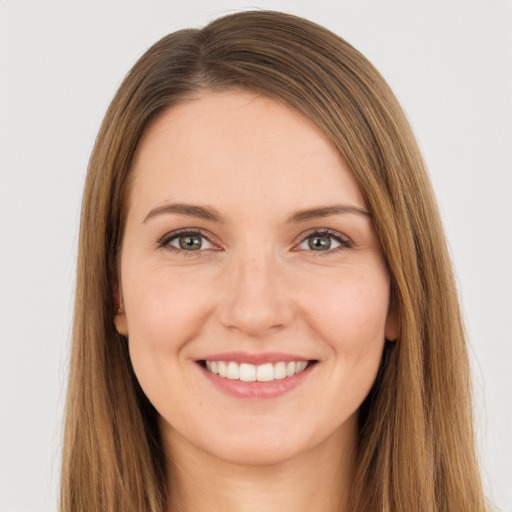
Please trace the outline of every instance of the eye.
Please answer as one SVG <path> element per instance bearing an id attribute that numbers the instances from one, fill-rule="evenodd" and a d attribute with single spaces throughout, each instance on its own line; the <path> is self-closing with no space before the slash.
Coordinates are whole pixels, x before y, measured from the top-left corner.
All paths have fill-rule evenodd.
<path id="1" fill-rule="evenodd" d="M 159 246 L 171 248 L 183 251 L 191 252 L 214 248 L 214 245 L 203 235 L 199 232 L 195 231 L 188 231 L 186 232 L 181 232 L 167 235 L 159 242 Z"/>
<path id="2" fill-rule="evenodd" d="M 324 230 L 320 231 L 316 231 L 310 234 L 297 246 L 297 250 L 305 250 L 317 252 L 325 252 L 350 247 L 350 242 L 345 236 L 340 233 L 329 231 L 331 230 Z"/>

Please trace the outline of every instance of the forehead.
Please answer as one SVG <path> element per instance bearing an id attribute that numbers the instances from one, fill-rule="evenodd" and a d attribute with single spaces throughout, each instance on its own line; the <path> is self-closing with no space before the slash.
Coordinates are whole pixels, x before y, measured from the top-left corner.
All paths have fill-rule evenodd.
<path id="1" fill-rule="evenodd" d="M 280 204 L 284 209 L 298 204 L 302 207 L 316 206 L 320 203 L 337 203 L 344 202 L 363 207 L 365 203 L 354 176 L 335 149 L 315 125 L 293 109 L 275 100 L 249 92 L 231 92 L 205 93 L 195 99 L 184 101 L 170 108 L 158 117 L 145 132 L 135 154 L 132 167 L 133 177 L 131 202 L 135 208 L 141 202 L 146 208 L 168 201 L 185 201 L 216 204 L 236 210 L 239 206 L 277 209 Z"/>

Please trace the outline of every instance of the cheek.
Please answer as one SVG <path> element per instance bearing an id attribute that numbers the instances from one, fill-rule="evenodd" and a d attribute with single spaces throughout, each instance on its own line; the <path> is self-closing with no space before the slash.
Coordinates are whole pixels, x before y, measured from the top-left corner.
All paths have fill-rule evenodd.
<path id="1" fill-rule="evenodd" d="M 343 339 L 362 342 L 367 339 L 376 339 L 384 337 L 385 326 L 389 304 L 389 281 L 385 272 L 352 272 L 348 271 L 342 273 L 334 279 L 315 280 L 307 288 L 307 293 L 303 294 L 303 308 L 307 313 L 310 323 L 326 334 L 331 333 L 330 338 L 341 341 Z"/>
<path id="2" fill-rule="evenodd" d="M 204 326 L 210 308 L 211 298 L 207 298 L 205 292 L 200 293 L 190 281 L 164 272 L 148 272 L 139 272 L 135 279 L 126 279 L 123 287 L 126 298 L 126 309 L 128 321 L 128 338 L 130 357 L 134 371 L 141 386 L 149 400 L 162 416 L 179 419 L 181 412 L 186 411 L 191 391 L 185 392 L 190 386 L 190 382 L 183 381 L 190 364 L 190 351 Z M 195 402 L 199 402 L 202 398 L 196 395 Z"/>
<path id="3" fill-rule="evenodd" d="M 334 418 L 345 418 L 348 411 L 356 411 L 368 394 L 375 380 L 380 364 L 385 341 L 385 327 L 389 304 L 389 281 L 385 271 L 358 275 L 354 273 L 336 281 L 336 286 L 323 287 L 323 291 L 310 295 L 310 325 L 314 326 L 317 334 L 326 343 L 329 356 L 326 360 L 330 366 L 331 381 L 338 383 L 330 391 L 333 395 L 325 402 L 331 404 Z"/>
<path id="4" fill-rule="evenodd" d="M 185 279 L 180 279 L 166 272 L 139 272 L 135 279 L 126 279 L 123 284 L 128 325 L 130 358 L 136 375 L 143 389 L 155 406 L 160 405 L 162 390 L 179 390 L 181 384 L 177 379 L 188 363 L 187 354 L 191 346 L 190 341 L 196 339 L 203 326 L 208 309 L 204 293 L 202 294 Z M 180 396 L 178 392 L 173 400 L 179 400 Z"/>
<path id="5" fill-rule="evenodd" d="M 181 340 L 189 338 L 202 322 L 202 320 L 208 312 L 208 301 L 204 288 L 200 290 L 194 282 L 168 272 L 144 272 L 131 282 L 130 288 L 126 290 L 127 300 L 126 305 L 128 317 L 128 326 L 130 337 L 143 337 L 146 342 L 152 344 L 164 344 L 162 348 L 176 340 Z"/>
<path id="6" fill-rule="evenodd" d="M 355 406 L 360 404 L 372 386 L 380 364 L 385 340 L 385 327 L 389 303 L 389 282 L 386 272 L 348 272 L 337 279 L 324 282 L 322 286 L 311 286 L 304 307 L 310 325 L 315 331 L 315 336 L 324 342 L 328 355 L 327 360 L 331 366 L 332 375 L 334 380 L 341 383 L 344 391 L 343 396 Z"/>

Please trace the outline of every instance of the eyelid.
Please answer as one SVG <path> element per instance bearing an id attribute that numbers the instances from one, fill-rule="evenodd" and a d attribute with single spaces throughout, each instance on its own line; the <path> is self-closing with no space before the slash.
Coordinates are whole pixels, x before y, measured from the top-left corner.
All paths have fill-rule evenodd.
<path id="1" fill-rule="evenodd" d="M 314 253 L 314 255 L 327 255 L 345 249 L 353 247 L 353 241 L 346 235 L 338 231 L 327 228 L 313 228 L 301 234 L 299 240 L 295 244 L 292 251 L 296 251 L 305 250 L 303 251 Z M 317 251 L 301 249 L 297 247 L 313 235 L 322 236 L 330 236 L 340 244 L 340 246 L 324 251 Z"/>
<path id="2" fill-rule="evenodd" d="M 212 240 L 212 235 L 199 228 L 182 228 L 177 230 L 169 232 L 160 237 L 156 243 L 156 248 L 161 248 L 173 251 L 186 255 L 196 255 L 205 251 L 220 250 L 219 245 Z M 197 235 L 202 237 L 215 247 L 211 248 L 193 251 L 187 251 L 170 245 L 170 242 L 183 235 Z"/>

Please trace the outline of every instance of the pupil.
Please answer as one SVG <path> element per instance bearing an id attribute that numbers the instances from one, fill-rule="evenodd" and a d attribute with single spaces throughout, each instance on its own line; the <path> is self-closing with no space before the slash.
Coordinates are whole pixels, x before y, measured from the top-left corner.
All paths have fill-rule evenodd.
<path id="1" fill-rule="evenodd" d="M 202 244 L 201 241 L 200 237 L 193 235 L 184 235 L 186 236 L 181 236 L 179 239 L 179 244 L 181 249 L 190 250 L 196 250 L 200 249 Z"/>
<path id="2" fill-rule="evenodd" d="M 331 240 L 329 235 L 323 235 L 321 236 L 314 236 L 310 238 L 308 243 L 310 248 L 314 250 L 327 250 L 330 248 L 331 244 Z"/>

